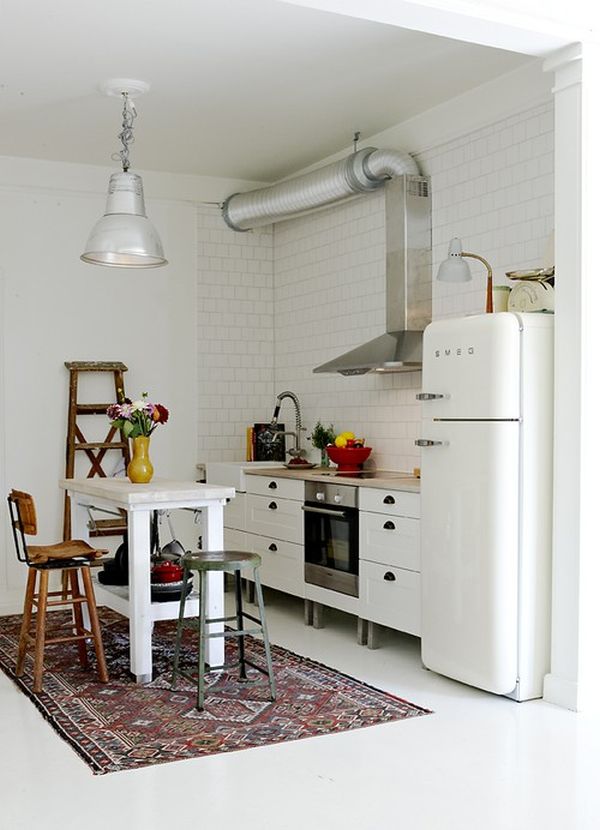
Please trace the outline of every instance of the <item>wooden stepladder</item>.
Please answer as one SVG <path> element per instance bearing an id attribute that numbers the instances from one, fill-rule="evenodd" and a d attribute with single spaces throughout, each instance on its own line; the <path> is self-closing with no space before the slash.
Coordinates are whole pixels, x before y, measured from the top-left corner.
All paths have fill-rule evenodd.
<path id="1" fill-rule="evenodd" d="M 106 415 L 106 409 L 112 403 L 118 402 L 124 391 L 124 372 L 128 370 L 126 365 L 120 362 L 88 362 L 78 361 L 64 363 L 70 374 L 68 422 L 66 449 L 66 477 L 71 478 L 75 476 L 76 454 L 83 451 L 91 465 L 86 477 L 108 477 L 102 465 L 108 452 L 118 451 L 121 455 L 125 467 L 130 461 L 129 441 L 114 427 L 110 426 L 104 441 L 91 442 L 86 439 L 79 420 L 82 416 L 97 415 Z M 78 389 L 79 373 L 112 373 L 114 381 L 114 398 L 107 403 L 79 403 L 78 398 Z M 110 536 L 123 534 L 127 528 L 125 516 L 104 519 L 95 519 L 89 536 Z M 63 528 L 63 537 L 65 541 L 71 539 L 71 522 L 70 499 L 65 492 Z"/>

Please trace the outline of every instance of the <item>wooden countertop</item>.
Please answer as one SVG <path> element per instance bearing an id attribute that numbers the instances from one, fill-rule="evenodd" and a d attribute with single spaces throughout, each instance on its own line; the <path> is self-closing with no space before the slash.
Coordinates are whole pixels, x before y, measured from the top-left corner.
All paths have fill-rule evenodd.
<path id="1" fill-rule="evenodd" d="M 345 483 L 362 487 L 420 493 L 420 480 L 409 473 L 397 471 L 379 471 L 379 477 L 365 479 L 348 475 L 335 475 L 335 468 L 316 467 L 311 469 L 302 469 L 294 470 L 279 466 L 270 468 L 263 467 L 259 469 L 244 468 L 245 475 L 253 475 L 329 483 Z"/>

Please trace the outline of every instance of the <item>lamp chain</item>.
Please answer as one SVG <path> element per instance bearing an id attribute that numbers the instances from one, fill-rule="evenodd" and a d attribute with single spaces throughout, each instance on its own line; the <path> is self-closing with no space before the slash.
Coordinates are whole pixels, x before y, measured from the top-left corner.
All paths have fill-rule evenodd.
<path id="1" fill-rule="evenodd" d="M 137 113 L 134 105 L 130 100 L 127 92 L 123 92 L 122 130 L 118 135 L 122 145 L 122 149 L 118 153 L 114 153 L 111 158 L 116 161 L 120 159 L 124 173 L 128 171 L 130 166 L 129 153 L 129 145 L 134 143 L 135 139 L 133 133 L 133 123 L 137 115 Z"/>

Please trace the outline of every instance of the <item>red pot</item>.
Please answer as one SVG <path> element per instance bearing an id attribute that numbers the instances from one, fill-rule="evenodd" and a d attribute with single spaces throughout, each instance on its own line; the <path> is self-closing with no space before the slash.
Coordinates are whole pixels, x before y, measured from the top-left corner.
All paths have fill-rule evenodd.
<path id="1" fill-rule="evenodd" d="M 152 581 L 158 583 L 167 583 L 180 581 L 183 577 L 183 567 L 173 562 L 166 561 L 155 565 L 152 569 Z"/>

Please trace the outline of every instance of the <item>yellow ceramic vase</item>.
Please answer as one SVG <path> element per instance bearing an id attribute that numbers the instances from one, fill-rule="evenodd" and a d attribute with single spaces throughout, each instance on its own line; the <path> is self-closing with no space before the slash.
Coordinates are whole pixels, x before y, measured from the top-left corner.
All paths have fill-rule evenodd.
<path id="1" fill-rule="evenodd" d="M 147 483 L 151 481 L 154 470 L 148 454 L 150 438 L 142 435 L 132 439 L 133 451 L 133 456 L 127 468 L 127 473 L 128 477 L 132 483 Z"/>

